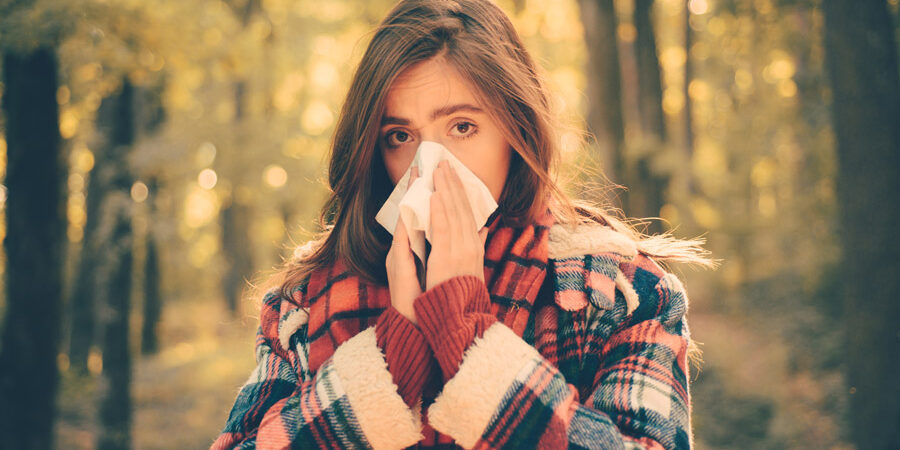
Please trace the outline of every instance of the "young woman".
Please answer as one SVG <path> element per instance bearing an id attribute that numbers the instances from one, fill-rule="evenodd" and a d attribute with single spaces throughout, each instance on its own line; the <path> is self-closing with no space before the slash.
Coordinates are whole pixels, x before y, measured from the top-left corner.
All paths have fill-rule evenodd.
<path id="1" fill-rule="evenodd" d="M 329 174 L 332 195 L 322 211 L 322 237 L 304 245 L 263 290 L 256 353 L 257 367 L 240 390 L 224 429 L 211 448 L 287 447 L 394 448 L 416 447 L 691 448 L 692 442 L 687 359 L 691 342 L 686 320 L 687 298 L 679 280 L 656 263 L 667 259 L 709 264 L 697 241 L 678 241 L 668 236 L 644 237 L 597 207 L 567 197 L 551 177 L 559 155 L 555 124 L 545 83 L 506 15 L 488 0 L 411 0 L 398 3 L 377 29 L 354 76 L 334 135 Z M 442 143 L 487 186 L 500 206 L 479 231 L 458 174 L 442 162 L 434 172 L 435 192 L 431 199 L 433 238 L 424 271 L 417 265 L 401 220 L 393 236 L 374 220 L 377 212 L 412 162 L 417 146 L 424 140 Z"/>

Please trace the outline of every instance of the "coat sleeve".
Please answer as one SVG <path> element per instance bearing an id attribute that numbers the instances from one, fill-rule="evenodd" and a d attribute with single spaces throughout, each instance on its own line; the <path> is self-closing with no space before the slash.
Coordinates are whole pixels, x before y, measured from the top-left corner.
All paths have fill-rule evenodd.
<path id="1" fill-rule="evenodd" d="M 502 448 L 537 447 L 541 448 L 654 449 L 689 449 L 692 445 L 689 390 L 686 361 L 689 338 L 686 317 L 687 299 L 682 285 L 674 275 L 666 273 L 640 291 L 640 307 L 610 330 L 608 318 L 586 322 L 585 338 L 565 342 L 582 342 L 581 354 L 598 362 L 590 373 L 580 376 L 592 381 L 585 398 L 579 398 L 579 389 L 535 349 L 502 323 L 493 323 L 466 351 L 458 370 L 428 410 L 429 423 L 437 430 L 451 436 L 464 448 Z M 620 312 L 626 310 L 625 299 L 618 294 L 615 307 Z"/>
<path id="2" fill-rule="evenodd" d="M 421 440 L 421 401 L 410 407 L 402 398 L 387 366 L 386 357 L 376 338 L 376 325 L 368 328 L 341 344 L 330 358 L 313 373 L 308 366 L 309 345 L 305 320 L 306 311 L 301 307 L 282 315 L 280 308 L 288 309 L 289 304 L 273 290 L 263 298 L 255 348 L 256 367 L 239 391 L 224 428 L 210 449 L 255 448 L 404 448 Z M 297 329 L 289 338 L 288 351 L 285 347 L 287 335 L 278 331 L 288 325 Z"/>

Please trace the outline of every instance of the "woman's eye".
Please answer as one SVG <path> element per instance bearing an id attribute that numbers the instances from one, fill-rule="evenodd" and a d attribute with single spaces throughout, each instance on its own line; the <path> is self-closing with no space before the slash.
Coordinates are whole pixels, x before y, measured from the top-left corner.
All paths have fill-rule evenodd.
<path id="1" fill-rule="evenodd" d="M 402 144 L 407 142 L 410 136 L 406 132 L 400 131 L 395 131 L 387 134 L 387 141 L 389 145 L 394 146 Z"/>
<path id="2" fill-rule="evenodd" d="M 453 130 L 460 134 L 456 136 L 461 136 L 471 132 L 474 127 L 474 124 L 467 122 L 461 122 L 454 125 Z M 473 134 L 475 133 L 470 133 Z"/>

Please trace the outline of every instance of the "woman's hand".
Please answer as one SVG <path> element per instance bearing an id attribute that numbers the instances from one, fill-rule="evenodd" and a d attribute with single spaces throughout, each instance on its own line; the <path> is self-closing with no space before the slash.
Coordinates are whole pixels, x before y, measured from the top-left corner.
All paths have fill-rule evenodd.
<path id="1" fill-rule="evenodd" d="M 412 322 L 417 325 L 416 317 L 413 308 L 413 302 L 422 292 L 417 271 L 414 254 L 411 249 L 407 232 L 401 218 L 399 218 L 394 232 L 392 244 L 386 258 L 386 266 L 391 302 L 395 309 Z M 413 167 L 410 174 L 409 185 L 418 177 L 418 167 Z"/>
<path id="2" fill-rule="evenodd" d="M 476 231 L 476 223 L 461 178 L 445 159 L 439 163 L 434 173 L 435 190 L 430 199 L 432 235 L 432 247 L 427 259 L 426 290 L 454 276 L 474 275 L 484 281 L 484 257 L 487 228 Z"/>

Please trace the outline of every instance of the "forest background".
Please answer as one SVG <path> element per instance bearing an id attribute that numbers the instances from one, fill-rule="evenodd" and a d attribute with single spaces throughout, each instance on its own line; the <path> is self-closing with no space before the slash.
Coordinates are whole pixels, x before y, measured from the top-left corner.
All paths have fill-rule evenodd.
<path id="1" fill-rule="evenodd" d="M 326 163 L 331 134 L 352 73 L 375 26 L 393 4 L 386 0 L 0 0 L 0 41 L 3 113 L 0 117 L 0 284 L 0 428 L 9 448 L 205 448 L 219 434 L 239 388 L 253 367 L 257 308 L 248 291 L 317 231 L 316 217 L 327 193 Z M 689 288 L 689 326 L 704 355 L 702 364 L 689 367 L 696 448 L 897 448 L 900 444 L 898 285 L 897 195 L 900 191 L 900 75 L 897 68 L 898 0 L 500 0 L 548 78 L 563 118 L 575 127 L 561 136 L 565 162 L 559 175 L 572 195 L 612 202 L 630 217 L 659 217 L 647 230 L 704 239 L 721 266 L 713 272 L 673 266 Z M 613 181 L 628 190 L 584 188 Z M 581 146 L 580 129 L 593 136 Z"/>

